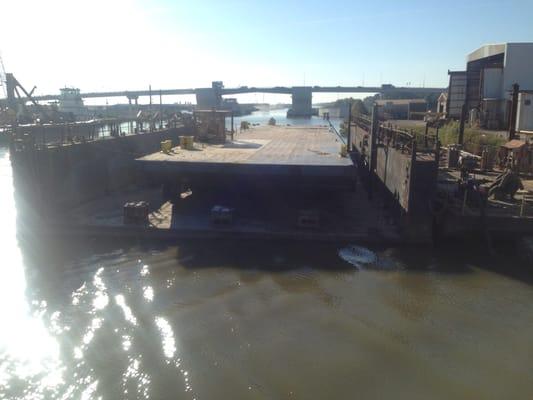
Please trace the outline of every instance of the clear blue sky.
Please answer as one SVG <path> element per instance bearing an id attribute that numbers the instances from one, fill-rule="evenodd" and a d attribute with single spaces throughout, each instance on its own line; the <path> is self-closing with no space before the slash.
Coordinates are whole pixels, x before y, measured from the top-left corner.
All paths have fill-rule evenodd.
<path id="1" fill-rule="evenodd" d="M 486 43 L 533 40 L 533 1 L 520 0 L 510 1 L 395 1 L 391 0 L 373 1 L 230 1 L 117 0 L 69 1 L 20 0 L 2 5 L 4 16 L 13 13 L 21 18 L 5 18 L 0 26 L 0 47 L 7 69 L 14 72 L 27 86 L 37 85 L 39 93 L 52 92 L 65 85 L 74 85 L 85 91 L 144 88 L 150 83 L 155 87 L 192 87 L 209 86 L 212 80 L 223 80 L 226 86 L 245 85 L 303 85 L 341 85 L 378 84 L 447 86 L 447 69 L 463 69 L 467 53 Z"/>

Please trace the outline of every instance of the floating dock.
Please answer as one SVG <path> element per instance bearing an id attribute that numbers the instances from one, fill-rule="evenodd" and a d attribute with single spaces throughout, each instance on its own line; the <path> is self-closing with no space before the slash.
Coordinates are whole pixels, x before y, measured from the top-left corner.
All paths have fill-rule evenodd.
<path id="1" fill-rule="evenodd" d="M 387 243 L 397 243 L 401 240 L 395 226 L 380 213 L 381 203 L 369 200 L 364 190 L 357 190 L 357 171 L 352 159 L 341 155 L 343 141 L 325 126 L 256 126 L 234 135 L 233 139 L 221 144 L 196 142 L 192 151 L 175 147 L 168 151 L 156 151 L 134 160 L 152 187 L 100 198 L 74 209 L 58 227 L 61 232 L 94 236 L 116 236 L 167 239 L 192 238 L 213 238 L 282 239 Z M 146 201 L 151 205 L 147 225 L 133 225 L 124 223 L 122 204 L 131 201 Z M 232 222 L 226 225 L 213 223 L 212 208 L 220 205 L 232 209 Z M 178 191 L 170 193 L 153 185 L 184 182 L 191 186 L 190 196 L 181 199 Z M 306 212 L 317 216 L 319 221 L 315 227 L 301 227 L 298 221 Z"/>
<path id="2" fill-rule="evenodd" d="M 222 144 L 195 143 L 195 150 L 185 150 L 175 147 L 168 153 L 158 152 L 136 159 L 147 172 L 165 174 L 189 174 L 202 173 L 260 175 L 322 177 L 354 179 L 354 166 L 351 159 L 340 155 L 342 142 L 327 127 L 299 126 L 258 126 L 234 135 L 234 139 Z"/>

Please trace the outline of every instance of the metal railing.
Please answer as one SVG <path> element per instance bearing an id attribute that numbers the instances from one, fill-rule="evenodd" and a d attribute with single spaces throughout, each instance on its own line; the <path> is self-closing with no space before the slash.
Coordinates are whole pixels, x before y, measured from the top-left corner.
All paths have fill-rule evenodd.
<path id="1" fill-rule="evenodd" d="M 347 143 L 347 139 L 340 134 L 335 127 L 328 118 L 327 122 L 328 121 L 330 127 L 330 131 L 331 129 L 341 141 L 342 143 L 346 145 Z"/>

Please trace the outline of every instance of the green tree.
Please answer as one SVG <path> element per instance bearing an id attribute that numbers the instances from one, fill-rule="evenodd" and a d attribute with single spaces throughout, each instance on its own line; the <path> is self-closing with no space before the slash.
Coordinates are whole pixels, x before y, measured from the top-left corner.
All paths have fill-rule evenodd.
<path id="1" fill-rule="evenodd" d="M 352 101 L 352 105 L 351 110 L 352 116 L 368 115 L 368 111 L 365 105 L 362 100 L 358 99 L 356 99 Z"/>

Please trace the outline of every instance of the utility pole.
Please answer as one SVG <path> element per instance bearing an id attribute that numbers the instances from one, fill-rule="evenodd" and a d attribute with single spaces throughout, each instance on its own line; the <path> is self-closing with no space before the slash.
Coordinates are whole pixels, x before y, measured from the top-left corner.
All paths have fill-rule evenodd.
<path id="1" fill-rule="evenodd" d="M 464 132 L 466 115 L 467 107 L 465 102 L 462 106 L 459 132 L 458 143 L 459 145 L 463 145 L 464 139 Z"/>
<path id="2" fill-rule="evenodd" d="M 231 139 L 234 140 L 234 112 L 232 109 L 231 116 Z"/>
<path id="3" fill-rule="evenodd" d="M 162 91 L 160 88 L 159 95 L 159 100 L 160 100 L 159 104 L 160 122 L 160 129 L 163 129 L 163 121 L 162 104 Z"/>
<path id="4" fill-rule="evenodd" d="M 509 141 L 514 139 L 516 131 L 516 122 L 518 105 L 519 85 L 516 83 L 512 85 L 512 101 L 510 113 L 509 118 L 509 132 L 508 139 Z"/>
<path id="5" fill-rule="evenodd" d="M 347 136 L 347 150 L 349 153 L 352 149 L 351 129 L 352 109 L 352 101 L 351 98 L 348 102 L 348 106 L 349 108 L 348 113 L 348 117 Z"/>
<path id="6" fill-rule="evenodd" d="M 149 110 L 151 113 L 152 109 L 152 92 L 151 85 L 149 85 Z"/>

